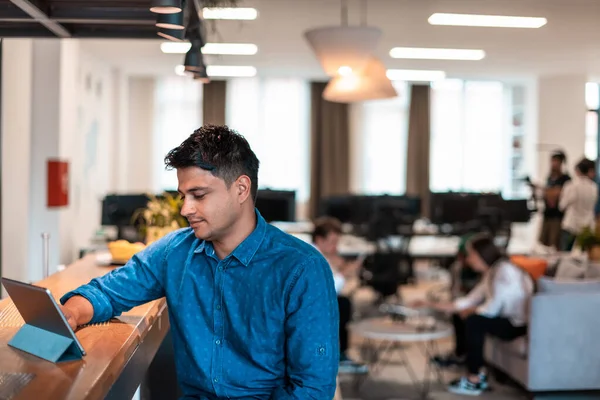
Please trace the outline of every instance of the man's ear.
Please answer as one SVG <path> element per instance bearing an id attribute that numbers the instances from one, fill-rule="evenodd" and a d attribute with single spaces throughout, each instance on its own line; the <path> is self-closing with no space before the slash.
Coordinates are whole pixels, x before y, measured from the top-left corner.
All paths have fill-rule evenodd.
<path id="1" fill-rule="evenodd" d="M 250 197 L 251 191 L 251 187 L 252 183 L 249 177 L 244 174 L 237 179 L 236 184 L 236 188 L 239 203 L 243 203 Z"/>

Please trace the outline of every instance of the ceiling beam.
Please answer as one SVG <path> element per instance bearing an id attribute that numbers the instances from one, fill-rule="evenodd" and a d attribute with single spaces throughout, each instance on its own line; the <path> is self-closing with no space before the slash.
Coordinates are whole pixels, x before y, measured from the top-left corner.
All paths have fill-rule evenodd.
<path id="1" fill-rule="evenodd" d="M 61 38 L 69 38 L 72 36 L 69 31 L 60 24 L 50 19 L 46 13 L 41 10 L 29 0 L 10 0 L 13 4 L 29 15 L 37 22 L 44 26 L 53 33 L 57 36 Z"/>

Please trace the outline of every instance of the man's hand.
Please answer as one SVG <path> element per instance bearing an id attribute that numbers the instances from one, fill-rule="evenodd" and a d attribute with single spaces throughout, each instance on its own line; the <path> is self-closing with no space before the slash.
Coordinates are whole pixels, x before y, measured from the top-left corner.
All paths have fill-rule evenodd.
<path id="1" fill-rule="evenodd" d="M 427 308 L 431 307 L 431 303 L 423 299 L 419 299 L 407 305 L 411 308 L 419 309 L 420 308 Z"/>
<path id="2" fill-rule="evenodd" d="M 468 318 L 471 315 L 475 314 L 476 310 L 476 308 L 468 308 L 459 312 L 459 316 L 464 320 Z"/>
<path id="3" fill-rule="evenodd" d="M 75 330 L 80 325 L 87 324 L 93 318 L 94 312 L 92 304 L 84 297 L 77 295 L 72 297 L 62 306 L 60 308 L 72 329 Z"/>
<path id="4" fill-rule="evenodd" d="M 434 309 L 441 312 L 452 313 L 456 311 L 453 303 L 447 302 L 443 302 L 441 303 L 432 303 L 431 306 Z"/>
<path id="5" fill-rule="evenodd" d="M 78 322 L 78 312 L 76 308 L 71 308 L 60 305 L 59 304 L 60 309 L 64 315 L 67 321 L 70 326 L 74 331 L 77 329 L 78 325 L 77 320 Z"/>

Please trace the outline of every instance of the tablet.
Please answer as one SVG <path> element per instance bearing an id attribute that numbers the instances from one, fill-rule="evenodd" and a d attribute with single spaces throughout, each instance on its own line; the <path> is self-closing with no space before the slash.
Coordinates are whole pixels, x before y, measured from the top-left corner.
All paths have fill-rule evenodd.
<path id="1" fill-rule="evenodd" d="M 1 278 L 2 283 L 23 319 L 28 324 L 70 339 L 74 341 L 82 356 L 86 354 L 83 348 L 51 293 L 48 289 L 5 278 Z"/>

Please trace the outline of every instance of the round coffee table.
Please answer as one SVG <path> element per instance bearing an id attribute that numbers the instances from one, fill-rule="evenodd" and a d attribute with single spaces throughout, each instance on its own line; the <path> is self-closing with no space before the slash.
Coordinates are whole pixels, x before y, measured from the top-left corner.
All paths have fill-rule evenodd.
<path id="1" fill-rule="evenodd" d="M 431 362 L 432 357 L 437 354 L 437 340 L 448 338 L 454 335 L 453 327 L 448 323 L 437 321 L 432 327 L 422 328 L 406 322 L 397 321 L 387 317 L 380 317 L 363 320 L 349 325 L 349 329 L 356 335 L 366 339 L 366 349 L 370 351 L 371 355 L 368 360 L 362 360 L 370 364 L 369 373 L 374 373 L 386 364 L 394 353 L 399 354 L 403 365 L 421 398 L 425 399 L 429 397 L 431 379 L 435 374 L 439 383 L 443 384 L 442 370 Z M 426 367 L 424 381 L 420 382 L 405 351 L 405 343 L 418 343 L 426 360 Z M 386 359 L 381 362 L 381 356 L 386 353 Z"/>

